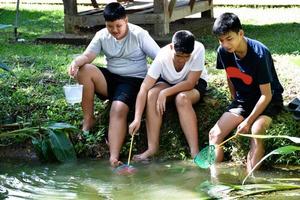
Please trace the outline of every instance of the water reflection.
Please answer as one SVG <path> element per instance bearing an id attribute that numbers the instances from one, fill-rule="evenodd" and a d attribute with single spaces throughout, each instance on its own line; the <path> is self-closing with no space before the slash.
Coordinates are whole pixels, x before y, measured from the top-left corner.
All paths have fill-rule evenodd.
<path id="1" fill-rule="evenodd" d="M 133 164 L 139 171 L 132 176 L 123 176 L 114 174 L 107 161 L 80 160 L 76 163 L 64 164 L 41 164 L 37 162 L 29 162 L 1 161 L 0 166 L 0 199 L 71 199 L 162 199 L 166 200 L 171 199 L 210 199 L 216 193 L 221 193 L 220 190 L 226 195 L 233 189 L 223 184 L 240 184 L 245 175 L 242 167 L 223 164 L 210 169 L 200 169 L 190 161 L 173 161 L 157 163 L 143 164 Z M 266 179 L 283 178 L 296 177 L 293 173 L 281 171 L 279 174 L 273 171 L 267 171 L 263 172 L 259 172 L 258 177 L 265 177 L 261 179 L 250 179 L 257 181 L 259 180 L 266 183 Z"/>

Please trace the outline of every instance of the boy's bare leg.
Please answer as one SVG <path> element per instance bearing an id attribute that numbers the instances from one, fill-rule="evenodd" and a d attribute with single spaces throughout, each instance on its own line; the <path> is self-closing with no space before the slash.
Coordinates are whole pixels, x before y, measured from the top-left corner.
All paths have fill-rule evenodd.
<path id="1" fill-rule="evenodd" d="M 225 112 L 210 131 L 209 134 L 209 141 L 210 145 L 219 144 L 224 140 L 227 135 L 241 123 L 244 119 L 242 116 L 234 114 L 229 112 Z M 215 150 L 216 156 L 216 160 L 217 162 L 221 162 L 222 161 L 224 156 L 223 149 L 221 148 L 216 148 L 216 152 Z"/>
<path id="2" fill-rule="evenodd" d="M 94 111 L 94 98 L 95 92 L 96 92 L 104 96 L 107 96 L 107 84 L 105 79 L 101 71 L 95 66 L 91 64 L 87 64 L 83 66 L 82 66 L 78 72 L 77 77 L 78 82 L 83 85 L 83 96 L 81 105 L 82 107 L 84 119 L 83 118 L 83 123 L 82 130 L 87 131 L 91 129 L 94 125 L 95 124 Z"/>
<path id="3" fill-rule="evenodd" d="M 116 167 L 121 163 L 119 160 L 119 154 L 127 132 L 127 116 L 129 111 L 129 107 L 124 103 L 120 101 L 113 101 L 111 106 L 110 115 L 109 125 L 108 136 L 109 140 L 110 158 L 110 163 L 112 167 Z"/>
<path id="4" fill-rule="evenodd" d="M 147 98 L 146 115 L 147 141 L 148 139 L 148 149 L 144 152 L 141 154 L 135 155 L 132 160 L 139 161 L 146 160 L 149 158 L 148 157 L 152 156 L 158 151 L 159 147 L 159 141 L 160 129 L 162 122 L 162 116 L 157 113 L 156 108 L 156 104 L 159 93 L 159 92 L 165 88 L 170 87 L 166 84 L 164 83 L 160 83 L 153 88 L 149 90 Z"/>
<path id="5" fill-rule="evenodd" d="M 181 126 L 186 138 L 189 145 L 192 158 L 196 156 L 199 151 L 198 138 L 198 130 L 196 113 L 195 112 L 192 105 L 200 100 L 200 96 L 199 92 L 195 89 L 192 89 L 194 90 L 179 93 L 175 98 L 175 102 Z"/>
<path id="6" fill-rule="evenodd" d="M 255 165 L 261 160 L 265 153 L 265 151 L 263 141 L 262 139 L 251 139 L 251 143 L 250 150 L 248 153 L 247 158 L 247 172 L 250 172 Z M 251 128 L 251 133 L 254 134 L 265 134 L 266 131 L 269 127 L 272 121 L 273 120 L 269 117 L 265 115 L 261 115 L 263 116 L 259 116 L 255 122 L 253 124 Z"/>

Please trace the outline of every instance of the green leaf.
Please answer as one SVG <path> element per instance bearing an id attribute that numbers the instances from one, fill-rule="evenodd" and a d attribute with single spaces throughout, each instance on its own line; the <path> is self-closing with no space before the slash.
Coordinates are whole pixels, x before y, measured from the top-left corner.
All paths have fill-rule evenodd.
<path id="1" fill-rule="evenodd" d="M 299 147 L 297 146 L 283 146 L 285 147 L 281 147 L 272 151 L 271 153 L 274 154 L 289 154 L 294 152 L 298 150 L 300 150 L 300 145 Z"/>
<path id="2" fill-rule="evenodd" d="M 45 158 L 43 154 L 42 145 L 42 141 L 35 138 L 34 139 L 33 137 L 32 142 L 35 152 L 40 160 L 45 160 Z"/>
<path id="3" fill-rule="evenodd" d="M 44 162 L 51 161 L 57 161 L 57 160 L 51 149 L 51 148 L 50 144 L 49 139 L 34 139 L 36 138 L 32 139 L 32 142 L 35 152 L 41 161 L 46 161 Z"/>
<path id="4" fill-rule="evenodd" d="M 57 159 L 53 150 L 51 146 L 50 139 L 43 139 L 41 143 L 43 155 L 45 159 L 45 161 L 56 161 L 59 159 Z"/>
<path id="5" fill-rule="evenodd" d="M 1 133 L 0 131 L 0 138 L 12 137 L 21 136 L 31 137 L 32 139 L 36 138 L 33 136 L 38 133 L 39 129 L 35 127 L 31 127 L 29 128 L 25 128 L 12 131 L 7 132 L 3 132 Z"/>
<path id="6" fill-rule="evenodd" d="M 76 159 L 76 154 L 73 146 L 69 139 L 65 133 L 57 130 L 55 131 L 53 131 L 49 129 L 48 131 L 50 144 L 53 152 L 57 159 L 58 160 L 61 162 L 75 161 Z"/>
<path id="7" fill-rule="evenodd" d="M 298 185 L 284 184 L 280 183 L 278 184 L 274 183 L 276 184 L 253 184 L 238 186 L 241 188 L 239 188 L 241 195 L 233 198 L 241 198 L 247 196 L 253 195 L 270 192 L 281 191 L 287 190 L 300 189 L 300 186 Z"/>
<path id="8" fill-rule="evenodd" d="M 49 125 L 48 124 L 48 128 L 49 128 L 55 131 L 58 130 L 70 130 L 74 132 L 81 132 L 81 130 L 80 130 L 76 127 L 67 123 L 53 123 Z"/>
<path id="9" fill-rule="evenodd" d="M 288 139 L 294 142 L 295 143 L 300 143 L 300 138 L 296 137 L 289 136 L 285 135 L 257 135 L 247 134 L 243 134 L 239 133 L 238 135 L 246 137 L 257 138 L 261 139 L 276 138 L 283 138 Z"/>
<path id="10" fill-rule="evenodd" d="M 265 159 L 274 154 L 289 154 L 294 152 L 298 150 L 300 150 L 300 147 L 296 146 L 285 146 L 274 150 L 262 158 L 252 169 L 247 175 L 244 179 L 242 183 L 243 186 L 244 184 L 247 179 L 252 173 Z"/>

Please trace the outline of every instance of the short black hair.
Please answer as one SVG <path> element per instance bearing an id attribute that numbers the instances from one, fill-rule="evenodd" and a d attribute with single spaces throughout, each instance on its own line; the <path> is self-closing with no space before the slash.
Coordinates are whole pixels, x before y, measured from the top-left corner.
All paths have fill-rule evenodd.
<path id="1" fill-rule="evenodd" d="M 212 31 L 214 35 L 219 36 L 224 35 L 231 31 L 237 33 L 242 29 L 242 26 L 238 16 L 233 13 L 224 13 L 218 17 L 214 23 Z"/>
<path id="2" fill-rule="evenodd" d="M 195 38 L 193 34 L 189 31 L 185 30 L 180 30 L 175 33 L 172 38 L 172 42 L 174 46 L 175 51 L 177 52 L 189 54 L 193 52 L 194 48 Z"/>
<path id="3" fill-rule="evenodd" d="M 104 9 L 103 14 L 105 21 L 109 21 L 112 22 L 116 20 L 123 19 L 126 17 L 126 13 L 125 9 L 120 3 L 116 2 L 112 2 L 112 3 L 107 4 Z"/>

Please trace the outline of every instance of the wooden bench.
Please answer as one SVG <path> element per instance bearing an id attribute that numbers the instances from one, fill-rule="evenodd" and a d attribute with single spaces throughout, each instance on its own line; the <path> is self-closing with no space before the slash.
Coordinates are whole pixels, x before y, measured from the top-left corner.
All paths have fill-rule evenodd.
<path id="1" fill-rule="evenodd" d="M 190 15 L 198 13 L 201 13 L 201 17 L 213 17 L 213 0 L 141 0 L 136 0 L 133 2 L 128 2 L 124 4 L 124 6 L 128 14 L 129 21 L 134 24 L 141 25 L 153 25 L 153 34 L 157 36 L 162 36 L 167 34 L 170 32 L 169 23 Z M 64 6 L 64 17 L 65 33 L 76 33 L 77 30 L 81 28 L 85 29 L 100 26 L 104 26 L 105 22 L 103 16 L 103 10 L 105 5 L 103 4 L 99 6 L 95 0 L 91 0 L 94 8 L 86 11 L 78 12 L 77 4 L 77 0 L 63 0 Z"/>

